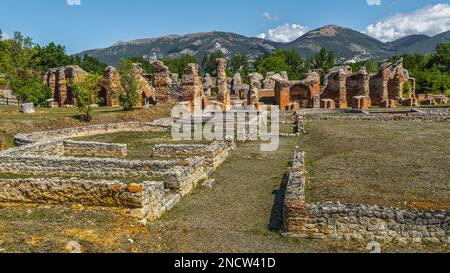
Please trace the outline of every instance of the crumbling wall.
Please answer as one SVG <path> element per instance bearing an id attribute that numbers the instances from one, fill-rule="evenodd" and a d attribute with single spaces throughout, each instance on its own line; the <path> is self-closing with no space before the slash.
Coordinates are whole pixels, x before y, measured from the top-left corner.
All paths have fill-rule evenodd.
<path id="1" fill-rule="evenodd" d="M 123 157 L 127 156 L 127 145 L 125 144 L 104 143 L 84 141 L 65 140 L 63 143 L 63 147 L 64 155 L 73 156 L 84 156 L 88 157 L 93 156 L 102 156 L 119 157 Z"/>
<path id="2" fill-rule="evenodd" d="M 336 101 L 336 107 L 341 108 L 347 108 L 348 106 L 347 96 L 346 81 L 347 73 L 342 68 L 334 71 L 327 75 L 327 81 L 326 79 L 327 84 L 324 91 L 321 96 L 322 99 L 330 99 Z"/>
<path id="3" fill-rule="evenodd" d="M 200 66 L 197 64 L 188 64 L 188 67 L 185 72 L 182 78 L 181 88 L 180 101 L 189 102 L 190 104 L 191 111 L 197 113 L 202 110 L 202 103 L 203 87 L 201 78 L 199 74 L 200 70 Z"/>
<path id="4" fill-rule="evenodd" d="M 376 241 L 386 243 L 450 243 L 449 223 L 450 219 L 450 212 L 442 210 L 428 211 L 423 211 L 416 209 L 403 209 L 385 208 L 376 206 L 349 204 L 342 204 L 337 202 L 317 203 L 307 203 L 305 199 L 305 153 L 295 153 L 292 167 L 288 169 L 286 194 L 284 200 L 283 223 L 283 236 L 319 239 L 340 239 L 360 241 Z"/>
<path id="5" fill-rule="evenodd" d="M 80 81 L 84 79 L 87 73 L 82 69 L 79 66 L 73 65 L 50 69 L 45 75 L 44 78 L 44 82 L 51 90 L 55 105 L 61 107 L 65 105 L 76 105 L 76 99 L 73 92 L 73 88 L 71 88 L 69 84 L 71 80 L 75 82 Z"/>
<path id="6" fill-rule="evenodd" d="M 224 108 L 224 110 L 228 110 L 231 109 L 231 96 L 230 91 L 228 87 L 228 80 L 226 70 L 227 72 L 227 60 L 224 58 L 220 58 L 216 60 L 217 66 L 217 74 L 218 72 L 217 81 L 217 85 L 218 91 L 217 98 L 218 102 L 223 104 Z"/>
<path id="7" fill-rule="evenodd" d="M 116 69 L 112 66 L 108 66 L 104 71 L 103 75 L 103 79 L 101 83 L 101 95 L 100 95 L 102 102 L 101 102 L 103 106 L 115 107 L 120 106 L 119 100 L 121 89 L 121 81 L 120 76 Z"/>
<path id="8" fill-rule="evenodd" d="M 174 83 L 172 78 L 172 74 L 167 66 L 162 62 L 158 60 L 153 63 L 155 71 L 154 77 L 155 85 L 155 97 L 157 103 L 174 103 L 178 101 L 178 94 L 175 93 L 175 90 L 173 85 Z"/>

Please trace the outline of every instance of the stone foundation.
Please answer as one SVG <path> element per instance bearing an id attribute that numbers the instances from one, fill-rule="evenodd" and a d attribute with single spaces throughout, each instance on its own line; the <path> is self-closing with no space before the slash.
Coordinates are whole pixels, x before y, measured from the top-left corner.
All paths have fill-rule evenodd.
<path id="1" fill-rule="evenodd" d="M 340 239 L 362 241 L 376 241 L 386 243 L 442 243 L 446 244 L 450 243 L 450 232 L 449 228 L 450 218 L 450 212 L 442 210 L 438 211 L 423 211 L 415 209 L 401 209 L 355 204 L 342 204 L 337 202 L 315 203 L 307 203 L 305 199 L 305 153 L 295 153 L 292 167 L 288 169 L 286 194 L 284 199 L 283 224 L 283 235 L 289 237 L 297 237 L 319 239 Z"/>

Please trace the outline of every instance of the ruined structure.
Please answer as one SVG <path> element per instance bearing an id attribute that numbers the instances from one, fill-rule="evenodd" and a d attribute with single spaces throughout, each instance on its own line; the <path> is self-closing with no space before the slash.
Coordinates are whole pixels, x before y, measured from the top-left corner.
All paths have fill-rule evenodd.
<path id="1" fill-rule="evenodd" d="M 204 78 L 203 79 L 203 92 L 205 96 L 210 97 L 212 94 L 212 89 L 216 87 L 216 79 L 212 77 L 211 76 L 210 74 L 206 74 Z"/>
<path id="2" fill-rule="evenodd" d="M 119 102 L 119 98 L 121 90 L 121 83 L 120 76 L 116 69 L 112 66 L 108 66 L 104 71 L 103 75 L 103 79 L 101 83 L 101 94 L 100 94 L 102 101 L 102 105 L 105 106 L 115 107 L 120 105 Z"/>
<path id="3" fill-rule="evenodd" d="M 259 96 L 258 92 L 259 92 L 258 86 L 260 82 L 259 79 L 256 74 L 252 74 L 251 76 L 250 74 L 250 84 L 249 89 L 247 95 L 247 105 L 254 105 L 258 103 L 259 103 Z"/>
<path id="4" fill-rule="evenodd" d="M 82 69 L 79 66 L 73 65 L 50 69 L 44 76 L 44 82 L 50 89 L 52 93 L 52 97 L 54 101 L 52 106 L 56 106 L 61 107 L 65 105 L 76 105 L 76 99 L 74 95 L 73 90 L 70 86 L 70 81 L 82 81 L 85 77 L 87 73 Z"/>
<path id="5" fill-rule="evenodd" d="M 366 109 L 373 105 L 389 107 L 395 107 L 401 105 L 413 106 L 417 104 L 415 89 L 415 79 L 409 77 L 408 71 L 403 68 L 403 59 L 394 64 L 386 63 L 381 66 L 378 73 L 373 75 L 369 75 L 363 66 L 358 73 L 354 73 L 350 67 L 338 67 L 332 70 L 326 77 L 326 86 L 321 98 L 334 100 L 337 108 L 346 108 L 351 106 L 356 109 Z M 411 87 L 409 92 L 404 92 L 404 86 L 409 81 Z"/>
<path id="6" fill-rule="evenodd" d="M 297 108 L 316 108 L 320 107 L 320 77 L 318 73 L 314 72 L 309 73 L 305 79 L 301 81 L 297 81 L 275 80 L 275 103 L 283 110 L 294 110 Z"/>
<path id="7" fill-rule="evenodd" d="M 173 81 L 172 74 L 167 66 L 162 62 L 158 60 L 153 63 L 153 66 L 155 69 L 154 79 L 155 83 L 156 103 L 173 103 L 177 101 L 177 99 L 175 99 L 176 95 L 174 92 L 172 85 L 174 83 Z"/>
<path id="8" fill-rule="evenodd" d="M 203 87 L 201 78 L 199 74 L 200 68 L 199 64 L 194 64 L 190 63 L 182 78 L 181 87 L 180 101 L 185 101 L 190 103 L 191 111 L 196 113 L 202 111 L 202 103 Z"/>
<path id="9" fill-rule="evenodd" d="M 137 93 L 139 99 L 138 101 L 138 105 L 136 106 L 143 106 L 143 105 L 147 106 L 150 104 L 155 104 L 156 102 L 155 94 L 155 90 L 151 84 L 151 80 L 150 75 L 147 74 L 142 67 L 141 64 L 133 64 L 135 72 L 136 79 L 138 84 L 138 89 Z"/>
<path id="10" fill-rule="evenodd" d="M 108 66 L 104 72 L 103 79 L 101 83 L 101 91 L 100 95 L 101 99 L 101 105 L 106 106 L 115 107 L 120 105 L 119 100 L 120 94 L 122 90 L 122 85 L 120 76 L 117 70 L 113 66 Z M 138 101 L 136 106 L 140 107 L 144 105 L 147 106 L 155 103 L 155 90 L 151 84 L 150 76 L 144 71 L 140 64 L 133 64 L 134 70 L 135 75 L 138 87 L 137 93 Z"/>
<path id="11" fill-rule="evenodd" d="M 217 85 L 218 91 L 217 98 L 218 102 L 223 104 L 223 109 L 226 110 L 230 110 L 231 106 L 231 96 L 230 91 L 228 87 L 228 80 L 226 72 L 227 70 L 227 60 L 224 58 L 220 58 L 216 60 L 217 64 L 217 74 L 218 72 L 217 81 Z"/>

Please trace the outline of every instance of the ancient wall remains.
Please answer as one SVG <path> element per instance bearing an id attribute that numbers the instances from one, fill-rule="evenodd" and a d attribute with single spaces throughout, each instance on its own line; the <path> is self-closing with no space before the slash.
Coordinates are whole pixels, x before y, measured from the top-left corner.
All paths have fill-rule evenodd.
<path id="1" fill-rule="evenodd" d="M 55 106 L 61 107 L 65 105 L 76 105 L 76 99 L 74 95 L 73 90 L 70 86 L 70 81 L 82 81 L 85 77 L 87 73 L 82 69 L 79 66 L 73 65 L 50 69 L 44 76 L 44 83 L 49 87 L 51 91 Z"/>
<path id="2" fill-rule="evenodd" d="M 218 72 L 217 81 L 217 90 L 218 88 L 217 100 L 218 102 L 223 104 L 224 108 L 224 110 L 230 110 L 231 108 L 231 96 L 230 91 L 228 87 L 228 80 L 226 70 L 227 72 L 227 60 L 224 58 L 220 58 L 216 60 L 217 66 L 217 74 Z"/>
<path id="3" fill-rule="evenodd" d="M 190 110 L 195 113 L 201 112 L 202 108 L 202 104 L 203 88 L 202 80 L 199 74 L 200 72 L 200 66 L 197 64 L 188 64 L 188 67 L 185 72 L 182 78 L 181 87 L 180 101 L 189 102 L 190 104 Z"/>
<path id="4" fill-rule="evenodd" d="M 450 221 L 450 211 L 423 211 L 415 209 L 398 209 L 364 205 L 348 204 L 342 204 L 337 202 L 315 203 L 307 203 L 305 199 L 305 153 L 295 153 L 292 167 L 288 169 L 287 187 L 284 201 L 283 224 L 283 236 L 321 239 L 340 239 L 362 241 L 376 241 L 386 243 L 450 243 L 449 225 Z"/>
<path id="5" fill-rule="evenodd" d="M 64 155 L 69 156 L 77 156 L 94 157 L 98 156 L 117 157 L 127 157 L 127 145 L 125 144 L 104 143 L 84 141 L 65 140 L 63 143 L 63 149 Z"/>
<path id="6" fill-rule="evenodd" d="M 162 62 L 158 60 L 153 63 L 153 66 L 155 69 L 154 79 L 155 83 L 155 97 L 157 103 L 175 103 L 178 99 L 178 95 L 176 94 L 173 86 L 174 82 L 172 76 L 172 74 L 167 66 Z"/>

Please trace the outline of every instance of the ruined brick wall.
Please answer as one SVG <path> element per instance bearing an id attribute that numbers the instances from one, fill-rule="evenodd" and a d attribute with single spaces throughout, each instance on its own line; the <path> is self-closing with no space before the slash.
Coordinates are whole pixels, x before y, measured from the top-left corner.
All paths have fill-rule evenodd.
<path id="1" fill-rule="evenodd" d="M 217 81 L 217 87 L 218 91 L 217 98 L 218 102 L 223 104 L 225 109 L 223 110 L 229 110 L 231 107 L 231 95 L 230 91 L 228 87 L 228 79 L 226 71 L 227 71 L 227 60 L 224 58 L 220 58 L 216 60 L 217 66 L 217 74 L 218 72 Z"/>
<path id="2" fill-rule="evenodd" d="M 257 104 L 260 100 L 259 95 L 259 91 L 260 81 L 258 76 L 254 74 L 253 73 L 250 77 L 250 85 L 249 90 L 247 96 L 247 104 L 249 105 L 253 105 Z"/>
<path id="3" fill-rule="evenodd" d="M 180 101 L 189 102 L 190 104 L 191 111 L 197 113 L 202 110 L 202 103 L 203 87 L 202 80 L 199 74 L 200 72 L 200 66 L 197 64 L 188 64 L 188 67 L 182 77 L 181 88 Z"/>
<path id="4" fill-rule="evenodd" d="M 174 94 L 174 90 L 172 86 L 174 84 L 173 80 L 171 76 L 172 75 L 168 67 L 164 65 L 164 63 L 158 60 L 153 63 L 153 67 L 155 68 L 154 81 L 155 79 L 155 97 L 157 103 L 174 103 L 178 100 L 177 98 L 178 94 Z"/>
<path id="5" fill-rule="evenodd" d="M 322 99 L 330 99 L 335 101 L 337 107 L 342 108 L 347 108 L 348 106 L 347 96 L 346 83 L 346 79 L 347 73 L 340 69 L 327 75 L 327 84 L 321 96 Z"/>
<path id="6" fill-rule="evenodd" d="M 67 105 L 76 105 L 76 99 L 73 92 L 73 89 L 68 85 L 69 81 L 82 81 L 85 77 L 87 73 L 77 65 L 71 65 L 67 66 L 51 69 L 45 74 L 44 78 L 44 82 L 50 89 L 52 93 L 55 103 L 60 107 Z"/>
<path id="7" fill-rule="evenodd" d="M 275 100 L 277 105 L 279 105 L 280 109 L 285 110 L 287 110 L 289 106 L 291 103 L 290 90 L 291 86 L 290 82 L 286 81 L 276 81 L 275 88 Z"/>
<path id="8" fill-rule="evenodd" d="M 295 153 L 292 167 L 288 171 L 288 177 L 286 193 L 284 202 L 283 223 L 283 236 L 322 239 L 340 239 L 362 241 L 376 241 L 386 243 L 450 243 L 449 225 L 450 221 L 450 212 L 442 210 L 428 211 L 423 211 L 415 209 L 398 209 L 364 205 L 348 204 L 342 204 L 337 202 L 317 203 L 312 204 L 305 201 L 305 153 Z"/>
<path id="9" fill-rule="evenodd" d="M 120 76 L 116 69 L 112 66 L 108 66 L 104 71 L 102 80 L 101 85 L 101 95 L 100 95 L 102 102 L 100 103 L 104 106 L 116 107 L 120 105 L 119 100 L 120 93 L 122 88 L 121 85 L 121 81 Z"/>
<path id="10" fill-rule="evenodd" d="M 370 77 L 368 73 L 366 72 L 365 68 L 363 68 L 356 74 L 354 74 L 347 77 L 345 87 L 346 85 L 346 96 L 347 104 L 350 104 L 355 96 L 360 96 L 369 97 L 370 93 L 370 87 L 369 83 L 370 81 Z"/>

